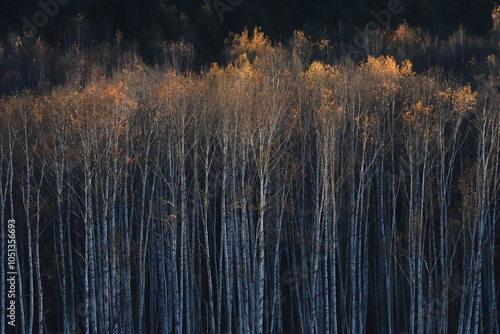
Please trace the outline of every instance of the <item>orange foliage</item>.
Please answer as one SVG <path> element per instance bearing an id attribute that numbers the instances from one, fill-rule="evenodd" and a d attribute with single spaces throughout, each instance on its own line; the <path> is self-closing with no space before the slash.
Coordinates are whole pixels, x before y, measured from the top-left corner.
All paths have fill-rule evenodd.
<path id="1" fill-rule="evenodd" d="M 240 56 L 245 53 L 247 56 L 250 62 L 254 63 L 253 62 L 258 55 L 270 50 L 272 47 L 269 39 L 261 30 L 261 28 L 254 28 L 251 38 L 247 28 L 244 29 L 241 34 L 236 34 L 233 39 L 231 47 L 229 52 L 232 59 L 236 59 Z"/>
<path id="2" fill-rule="evenodd" d="M 187 102 L 187 97 L 191 96 L 197 92 L 196 88 L 198 83 L 196 79 L 193 75 L 187 74 L 179 74 L 172 72 L 168 72 L 165 76 L 157 92 L 162 102 L 166 103 L 171 105 L 171 107 L 175 107 L 175 103 L 183 102 Z"/>
<path id="3" fill-rule="evenodd" d="M 393 41 L 397 43 L 402 43 L 407 42 L 405 43 L 414 42 L 418 42 L 421 40 L 420 39 L 416 32 L 409 26 L 407 22 L 403 22 L 405 23 L 400 24 L 394 32 L 393 37 Z"/>
<path id="4" fill-rule="evenodd" d="M 452 99 L 453 109 L 455 113 L 461 114 L 473 111 L 475 109 L 477 101 L 477 92 L 472 92 L 470 85 L 467 85 L 454 92 Z"/>
<path id="5" fill-rule="evenodd" d="M 342 119 L 345 117 L 346 113 L 343 107 L 338 104 L 338 101 L 335 100 L 334 95 L 332 91 L 326 88 L 322 95 L 322 102 L 320 106 L 316 111 L 317 120 L 324 121 L 327 119 Z"/>
<path id="6" fill-rule="evenodd" d="M 333 81 L 334 77 L 340 73 L 330 65 L 326 65 L 318 61 L 316 61 L 311 64 L 309 68 L 304 74 L 306 81 L 306 83 L 309 88 L 322 87 L 328 87 Z"/>
<path id="7" fill-rule="evenodd" d="M 433 129 L 435 121 L 435 117 L 434 108 L 432 105 L 426 107 L 423 102 L 419 101 L 414 105 L 406 108 L 406 111 L 402 115 L 403 121 L 405 128 L 411 131 L 424 138 L 430 137 L 433 133 Z"/>
<path id="8" fill-rule="evenodd" d="M 375 142 L 376 135 L 377 136 L 381 134 L 377 132 L 378 128 L 377 128 L 379 120 L 375 117 L 369 114 L 363 114 L 362 116 L 358 117 L 357 118 L 358 126 L 359 126 L 361 130 L 361 134 L 362 138 L 366 138 L 368 142 L 372 143 Z"/>
<path id="9" fill-rule="evenodd" d="M 374 96 L 378 98 L 387 97 L 393 97 L 400 87 L 400 80 L 406 78 L 413 77 L 415 74 L 412 69 L 412 64 L 409 60 L 405 60 L 402 65 L 398 65 L 393 57 L 389 56 L 381 56 L 376 58 L 371 56 L 369 56 L 366 62 L 360 66 L 359 70 L 364 74 L 368 76 L 366 84 L 370 84 L 370 80 L 372 82 L 371 89 Z"/>
<path id="10" fill-rule="evenodd" d="M 301 62 L 300 65 L 303 65 L 303 63 L 310 55 L 312 47 L 312 44 L 309 38 L 301 31 L 294 31 L 292 40 L 291 41 L 291 48 L 292 48 L 291 52 L 294 59 Z"/>
<path id="11" fill-rule="evenodd" d="M 233 108 L 233 111 L 239 113 L 253 113 L 256 100 L 256 96 L 259 92 L 263 75 L 257 71 L 248 59 L 246 54 L 241 54 L 235 62 L 224 68 L 214 65 L 211 69 L 208 75 L 210 80 L 213 83 L 212 88 L 216 89 L 217 102 L 221 109 Z"/>
<path id="12" fill-rule="evenodd" d="M 492 16 L 493 25 L 492 30 L 497 32 L 500 31 L 500 4 L 499 6 L 495 6 L 492 11 L 491 18 Z"/>
<path id="13" fill-rule="evenodd" d="M 73 97 L 75 100 L 75 108 L 70 111 L 70 124 L 77 131 L 81 131 L 84 136 L 86 131 L 97 128 L 102 130 L 106 129 L 117 132 L 115 134 L 122 133 L 127 129 L 125 124 L 130 112 L 137 108 L 137 103 L 126 93 L 127 87 L 122 81 L 114 85 L 104 85 L 100 83 L 95 83 L 88 86 L 80 93 L 74 93 Z"/>
<path id="14" fill-rule="evenodd" d="M 376 58 L 371 56 L 369 56 L 366 62 L 360 68 L 360 69 L 369 73 L 374 76 L 380 77 L 382 79 L 394 79 L 401 78 L 414 75 L 412 68 L 412 64 L 409 60 L 405 60 L 402 65 L 398 65 L 395 60 L 392 56 L 381 56 Z"/>
<path id="15" fill-rule="evenodd" d="M 454 91 L 450 88 L 437 92 L 436 95 L 437 105 L 440 105 L 442 110 L 446 111 L 449 110 L 449 112 L 445 112 L 444 117 L 451 117 L 455 118 L 468 112 L 472 112 L 475 108 L 477 103 L 477 92 L 473 92 L 469 84 Z"/>

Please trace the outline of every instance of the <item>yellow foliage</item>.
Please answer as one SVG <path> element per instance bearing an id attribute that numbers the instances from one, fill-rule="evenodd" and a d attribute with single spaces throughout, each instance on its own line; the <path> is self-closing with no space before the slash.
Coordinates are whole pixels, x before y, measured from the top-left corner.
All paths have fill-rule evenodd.
<path id="1" fill-rule="evenodd" d="M 410 60 L 404 60 L 401 66 L 400 67 L 400 75 L 405 77 L 412 76 L 415 74 L 412 69 L 413 65 Z"/>
<path id="2" fill-rule="evenodd" d="M 446 90 L 442 91 L 438 91 L 436 94 L 438 101 L 442 101 L 446 103 L 447 101 L 451 101 L 453 94 L 452 90 L 448 87 Z"/>
<path id="3" fill-rule="evenodd" d="M 80 93 L 75 93 L 73 97 L 76 101 L 75 102 L 76 107 L 70 111 L 70 122 L 71 126 L 79 131 L 85 131 L 95 128 L 106 129 L 122 131 L 129 112 L 137 108 L 137 104 L 126 92 L 128 88 L 122 81 L 114 85 L 103 85 L 98 82 L 88 86 Z"/>
<path id="4" fill-rule="evenodd" d="M 454 91 L 450 87 L 442 91 L 438 91 L 436 94 L 437 102 L 446 110 L 451 110 L 452 115 L 457 116 L 468 112 L 472 112 L 475 108 L 477 103 L 477 93 L 473 92 L 469 84 Z"/>
<path id="5" fill-rule="evenodd" d="M 123 82 L 120 82 L 116 85 L 112 85 L 106 88 L 103 92 L 105 99 L 109 101 L 111 106 L 115 108 L 133 110 L 137 108 L 137 103 L 132 99 L 128 97 L 126 93 L 127 87 Z"/>
<path id="6" fill-rule="evenodd" d="M 259 74 L 249 60 L 246 53 L 242 53 L 235 61 L 224 68 L 221 68 L 217 63 L 213 63 L 207 76 L 214 78 L 216 83 L 223 79 L 227 80 L 246 79 L 255 79 Z"/>
<path id="7" fill-rule="evenodd" d="M 254 70 L 252 65 L 249 60 L 246 53 L 241 54 L 235 62 L 235 63 L 228 66 L 228 73 L 235 75 L 240 78 L 246 78 L 250 79 L 256 74 Z"/>
<path id="8" fill-rule="evenodd" d="M 360 133 L 362 138 L 367 140 L 368 142 L 373 143 L 375 140 L 377 135 L 379 135 L 377 127 L 378 126 L 378 122 L 379 120 L 368 113 L 367 113 L 355 118 L 355 120 L 361 131 Z"/>
<path id="9" fill-rule="evenodd" d="M 395 60 L 392 56 L 381 56 L 376 58 L 371 56 L 369 56 L 366 63 L 361 66 L 361 70 L 365 71 L 369 73 L 382 79 L 395 79 L 407 76 L 415 75 L 412 69 L 412 64 L 409 60 L 405 60 L 402 65 L 398 65 Z"/>
<path id="10" fill-rule="evenodd" d="M 493 65 L 496 61 L 496 56 L 493 54 L 489 54 L 491 55 L 488 55 L 486 59 L 487 63 L 492 63 Z"/>
<path id="11" fill-rule="evenodd" d="M 393 41 L 397 43 L 410 42 L 418 42 L 419 38 L 416 32 L 409 26 L 407 22 L 402 23 L 404 24 L 400 24 L 394 32 L 393 37 Z"/>
<path id="12" fill-rule="evenodd" d="M 178 74 L 174 72 L 170 72 L 165 76 L 163 81 L 159 88 L 153 93 L 153 100 L 156 95 L 158 97 L 161 104 L 161 109 L 165 112 L 169 113 L 174 111 L 179 108 L 182 103 L 183 97 L 185 97 L 189 91 L 192 91 L 194 83 L 191 77 Z"/>
<path id="13" fill-rule="evenodd" d="M 402 65 L 398 65 L 393 57 L 389 56 L 381 56 L 376 58 L 371 56 L 369 56 L 366 62 L 361 65 L 359 69 L 360 73 L 368 77 L 362 79 L 369 89 L 371 89 L 373 95 L 378 99 L 390 98 L 393 97 L 400 87 L 400 80 L 406 78 L 414 76 L 414 73 L 412 69 L 412 64 L 409 60 L 405 60 Z"/>
<path id="14" fill-rule="evenodd" d="M 218 91 L 215 96 L 225 96 L 224 101 L 219 101 L 219 103 L 226 104 L 226 106 L 220 106 L 225 108 L 228 104 L 241 105 L 245 105 L 247 109 L 252 107 L 255 103 L 251 103 L 257 99 L 256 95 L 259 90 L 263 76 L 248 59 L 246 53 L 242 53 L 234 63 L 230 64 L 226 67 L 222 68 L 215 63 L 211 68 L 207 76 L 210 82 L 210 86 Z"/>
<path id="15" fill-rule="evenodd" d="M 322 86 L 332 81 L 335 76 L 340 73 L 330 65 L 326 65 L 318 61 L 314 61 L 310 66 L 306 73 L 304 74 L 307 82 L 310 86 L 310 87 L 314 87 L 319 85 Z"/>
<path id="16" fill-rule="evenodd" d="M 492 30 L 498 32 L 500 31 L 500 5 L 495 7 L 494 8 L 491 15 L 493 23 L 493 25 Z"/>
<path id="17" fill-rule="evenodd" d="M 334 96 L 333 92 L 326 88 L 322 95 L 322 99 L 321 104 L 317 111 L 316 110 L 316 114 L 319 120 L 324 120 L 332 117 L 337 118 L 341 116 L 345 116 L 346 113 L 343 107 L 339 105 Z"/>
<path id="18" fill-rule="evenodd" d="M 470 85 L 466 85 L 456 91 L 453 95 L 452 100 L 453 106 L 453 110 L 459 114 L 473 111 L 475 109 L 477 101 L 477 93 L 472 91 Z"/>
<path id="19" fill-rule="evenodd" d="M 51 111 L 52 102 L 48 96 L 41 96 L 43 97 L 38 97 L 34 102 L 33 108 L 32 109 L 32 113 L 36 121 L 39 122 L 45 117 L 47 112 Z"/>
<path id="20" fill-rule="evenodd" d="M 326 49 L 330 47 L 330 40 L 328 39 L 320 39 L 317 44 L 320 49 Z"/>
<path id="21" fill-rule="evenodd" d="M 305 59 L 309 54 L 311 50 L 312 44 L 307 36 L 301 31 L 294 31 L 293 35 L 293 39 L 291 40 L 292 52 L 295 56 L 298 56 Z"/>
<path id="22" fill-rule="evenodd" d="M 238 59 L 240 55 L 246 53 L 248 58 L 250 62 L 253 62 L 258 55 L 270 50 L 272 47 L 269 39 L 261 30 L 261 28 L 254 28 L 251 38 L 247 28 L 244 29 L 241 34 L 236 34 L 233 39 L 231 48 L 230 49 L 230 54 L 233 59 Z"/>
<path id="23" fill-rule="evenodd" d="M 404 125 L 407 129 L 415 132 L 421 136 L 425 138 L 432 134 L 433 128 L 435 121 L 434 107 L 431 105 L 426 107 L 422 101 L 418 101 L 415 105 L 408 107 L 402 116 Z"/>
<path id="24" fill-rule="evenodd" d="M 304 32 L 303 31 L 295 30 L 293 33 L 295 39 L 298 41 L 305 43 L 307 42 L 307 38 Z"/>

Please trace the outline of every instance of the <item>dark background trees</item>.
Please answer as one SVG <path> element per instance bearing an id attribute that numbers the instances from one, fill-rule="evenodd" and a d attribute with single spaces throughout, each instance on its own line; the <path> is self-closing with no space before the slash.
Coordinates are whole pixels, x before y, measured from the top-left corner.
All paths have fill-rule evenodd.
<path id="1" fill-rule="evenodd" d="M 58 12 L 40 31 L 52 46 L 63 42 L 69 19 L 80 13 L 90 22 L 95 37 L 99 40 L 108 41 L 113 38 L 114 31 L 119 30 L 123 32 L 126 39 L 143 41 L 142 50 L 146 54 L 152 36 L 159 36 L 164 39 L 173 40 L 183 38 L 216 59 L 222 50 L 224 38 L 231 32 L 238 33 L 245 27 L 261 26 L 272 39 L 283 39 L 292 34 L 294 30 L 302 30 L 308 35 L 319 38 L 336 31 L 341 23 L 345 28 L 345 32 L 351 32 L 354 27 L 362 27 L 373 19 L 371 11 L 378 12 L 387 8 L 388 4 L 387 0 L 359 1 L 336 0 L 332 1 L 317 0 L 309 1 L 304 0 L 292 1 L 280 0 L 271 2 L 263 0 L 233 2 L 232 11 L 224 11 L 222 22 L 215 8 L 215 2 L 208 0 L 146 0 L 142 1 L 130 0 L 88 0 L 72 0 L 64 5 L 60 5 Z M 494 0 L 469 1 L 465 0 L 417 1 L 401 0 L 402 13 L 392 17 L 389 25 L 393 27 L 406 20 L 413 26 L 420 26 L 440 35 L 447 35 L 461 23 L 470 33 L 483 34 L 490 30 L 492 25 L 490 14 L 494 4 Z M 1 6 L 0 21 L 0 38 L 5 38 L 10 31 L 20 35 L 24 16 L 32 22 L 32 15 L 41 10 L 37 1 L 27 0 L 4 0 Z M 226 1 L 220 2 L 227 5 Z"/>

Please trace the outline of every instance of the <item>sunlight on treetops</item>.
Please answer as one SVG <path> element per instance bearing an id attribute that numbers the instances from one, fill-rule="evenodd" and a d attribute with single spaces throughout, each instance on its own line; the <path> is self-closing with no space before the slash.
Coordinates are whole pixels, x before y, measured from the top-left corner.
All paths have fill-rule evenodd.
<path id="1" fill-rule="evenodd" d="M 32 109 L 32 113 L 37 121 L 39 121 L 46 117 L 50 112 L 55 112 L 54 107 L 54 101 L 48 96 L 43 96 L 42 97 L 38 97 L 35 101 Z"/>
<path id="2" fill-rule="evenodd" d="M 194 78 L 190 75 L 181 75 L 171 71 L 165 75 L 161 83 L 157 89 L 151 93 L 151 99 L 153 100 L 159 97 L 159 102 L 161 106 L 161 110 L 164 112 L 171 113 L 177 110 L 184 110 L 188 102 L 187 99 L 191 91 L 192 96 L 195 92 L 196 84 Z"/>
<path id="3" fill-rule="evenodd" d="M 136 108 L 137 103 L 126 95 L 127 86 L 121 81 L 114 85 L 109 85 L 102 87 L 95 85 L 91 85 L 88 90 L 86 89 L 83 94 L 88 94 L 88 98 L 90 99 L 91 103 L 100 108 L 101 112 L 106 111 L 109 113 L 113 113 L 119 110 L 123 111 L 128 110 L 132 110 Z"/>
<path id="4" fill-rule="evenodd" d="M 309 67 L 309 68 L 304 74 L 307 83 L 310 88 L 314 88 L 314 87 L 318 86 L 322 87 L 331 83 L 334 77 L 340 73 L 337 70 L 331 66 L 323 63 L 319 61 L 314 61 Z"/>
<path id="5" fill-rule="evenodd" d="M 216 63 L 212 64 L 208 74 L 209 81 L 217 86 L 224 86 L 223 82 L 231 82 L 231 86 L 252 85 L 257 85 L 263 74 L 256 69 L 249 60 L 246 53 L 242 53 L 235 61 L 225 67 L 221 67 Z"/>
<path id="6" fill-rule="evenodd" d="M 392 79 L 400 78 L 408 76 L 411 76 L 415 74 L 412 69 L 413 65 L 412 65 L 411 61 L 407 60 L 403 61 L 402 65 L 398 65 L 395 60 L 392 56 L 381 56 L 376 58 L 371 56 L 369 56 L 366 63 L 362 64 L 360 68 L 362 71 L 366 71 L 371 74 L 377 76 L 381 78 Z"/>
<path id="7" fill-rule="evenodd" d="M 441 105 L 446 111 L 446 109 L 450 111 L 447 117 L 451 116 L 455 117 L 463 114 L 468 112 L 472 112 L 475 108 L 477 103 L 477 92 L 473 92 L 469 84 L 456 90 L 455 91 L 448 87 L 447 89 L 440 91 L 436 92 L 436 98 L 438 105 Z"/>
<path id="8" fill-rule="evenodd" d="M 310 56 L 311 50 L 311 44 L 310 39 L 306 36 L 304 32 L 297 30 L 293 32 L 293 36 L 291 42 L 292 50 L 294 57 L 298 56 L 299 58 L 304 59 Z"/>
<path id="9" fill-rule="evenodd" d="M 359 70 L 362 75 L 367 77 L 362 79 L 364 84 L 374 95 L 378 100 L 383 99 L 389 99 L 393 98 L 395 93 L 400 89 L 400 80 L 406 78 L 414 76 L 415 74 L 412 69 L 412 63 L 408 60 L 403 61 L 402 65 L 398 65 L 392 56 L 385 56 L 375 57 L 369 56 L 366 62 L 360 65 Z"/>
<path id="10" fill-rule="evenodd" d="M 410 106 L 406 108 L 406 112 L 402 116 L 405 127 L 409 130 L 411 130 L 423 137 L 427 137 L 431 134 L 432 128 L 433 123 L 434 125 L 435 119 L 434 106 L 425 106 L 422 101 L 418 101 L 415 105 Z"/>
<path id="11" fill-rule="evenodd" d="M 486 63 L 488 64 L 488 68 L 489 66 L 491 72 L 494 72 L 497 67 L 497 58 L 495 54 L 491 54 L 486 57 Z"/>
<path id="12" fill-rule="evenodd" d="M 228 73 L 244 78 L 251 78 L 255 73 L 255 72 L 246 52 L 245 52 L 238 57 L 233 64 L 230 64 L 227 68 Z"/>
<path id="13" fill-rule="evenodd" d="M 491 16 L 492 18 L 493 25 L 492 30 L 498 32 L 500 31 L 500 5 L 498 5 L 493 8 Z"/>
<path id="14" fill-rule="evenodd" d="M 452 90 L 449 87 L 441 91 L 441 90 L 436 93 L 436 98 L 437 96 L 438 101 L 441 101 L 445 103 L 447 102 L 451 102 L 451 101 L 453 94 Z"/>
<path id="15" fill-rule="evenodd" d="M 399 43 L 418 42 L 421 40 L 420 39 L 416 32 L 412 29 L 406 21 L 404 23 L 400 24 L 394 32 L 392 37 L 394 42 Z"/>
<path id="16" fill-rule="evenodd" d="M 320 107 L 316 111 L 317 120 L 334 119 L 339 120 L 345 118 L 346 112 L 344 108 L 338 102 L 335 98 L 333 91 L 329 89 L 325 89 L 322 94 L 321 103 Z"/>
<path id="17" fill-rule="evenodd" d="M 454 92 L 452 99 L 453 106 L 453 110 L 459 114 L 461 114 L 473 111 L 475 109 L 477 101 L 477 92 L 473 92 L 469 84 Z"/>
<path id="18" fill-rule="evenodd" d="M 268 37 L 262 32 L 260 28 L 255 27 L 251 37 L 250 36 L 247 28 L 244 29 L 241 34 L 235 34 L 231 42 L 231 46 L 229 52 L 232 59 L 237 59 L 241 54 L 246 53 L 248 58 L 250 62 L 254 61 L 256 56 L 263 53 L 268 50 L 272 49 L 271 43 Z"/>
<path id="19" fill-rule="evenodd" d="M 70 113 L 70 119 L 72 126 L 79 128 L 82 126 L 95 127 L 110 125 L 116 126 L 116 129 L 123 129 L 123 121 L 127 116 L 127 114 L 137 108 L 137 103 L 126 94 L 128 87 L 121 81 L 113 85 L 103 85 L 100 83 L 94 83 L 86 87 L 81 94 L 75 95 L 77 108 Z"/>

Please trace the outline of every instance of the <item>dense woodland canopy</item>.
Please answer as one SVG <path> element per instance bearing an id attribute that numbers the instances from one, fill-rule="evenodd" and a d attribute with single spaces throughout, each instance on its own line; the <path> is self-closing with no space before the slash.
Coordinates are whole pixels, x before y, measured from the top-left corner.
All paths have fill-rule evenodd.
<path id="1" fill-rule="evenodd" d="M 0 185 L 1 259 L 6 262 L 7 219 L 16 219 L 18 268 L 17 333 L 500 333 L 499 318 L 500 110 L 500 11 L 494 11 L 491 30 L 479 37 L 462 26 L 443 37 L 404 22 L 391 29 L 364 31 L 360 53 L 343 55 L 339 44 L 327 39 L 314 39 L 299 31 L 277 44 L 258 29 L 232 35 L 224 51 L 224 62 L 210 64 L 200 61 L 193 46 L 183 41 L 155 40 L 150 58 L 144 56 L 138 43 L 129 43 L 119 31 L 106 43 L 94 39 L 84 15 L 76 16 L 57 49 L 39 37 L 32 44 L 20 39 L 0 47 Z M 1 280 L 0 299 L 6 300 L 7 281 Z M 1 318 L 0 331 L 12 329 Z M 0 276 L 5 278 L 7 268 L 1 265 Z"/>

